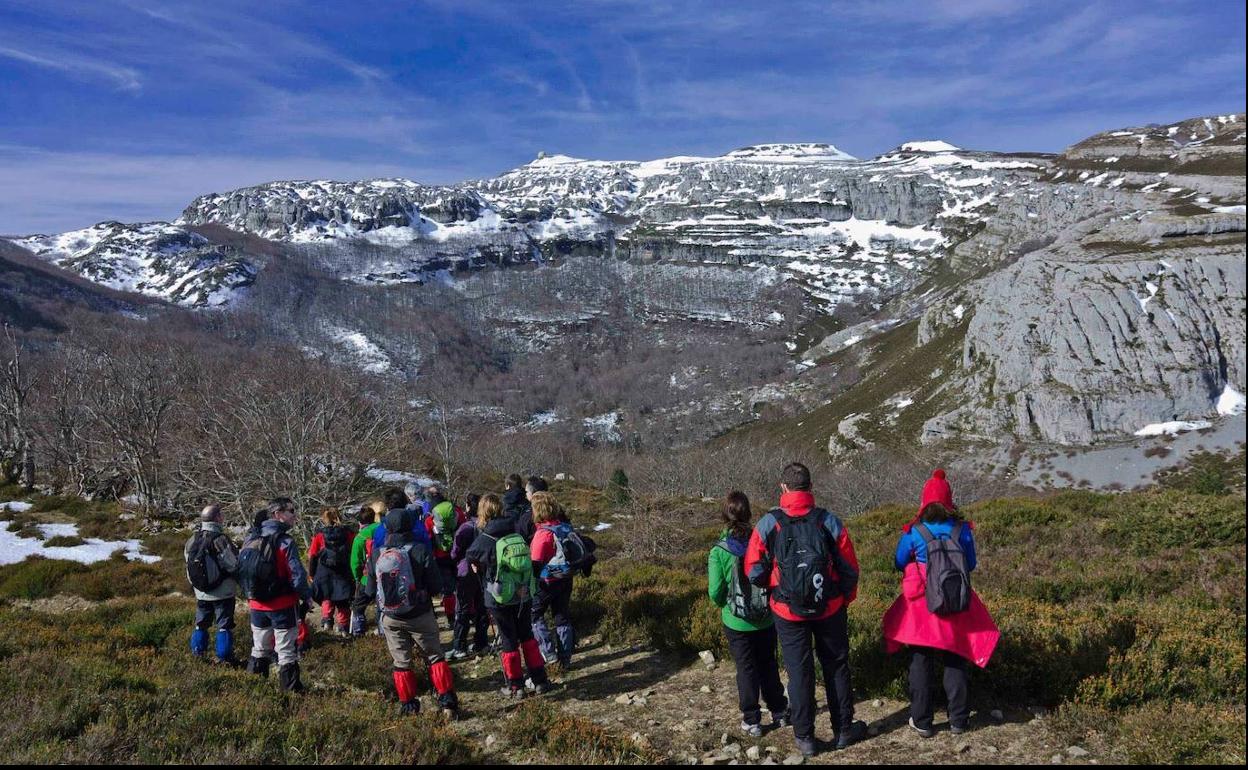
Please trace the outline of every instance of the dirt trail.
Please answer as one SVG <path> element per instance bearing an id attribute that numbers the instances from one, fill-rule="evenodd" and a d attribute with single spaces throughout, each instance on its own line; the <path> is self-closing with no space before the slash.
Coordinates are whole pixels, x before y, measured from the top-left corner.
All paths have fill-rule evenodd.
<path id="1" fill-rule="evenodd" d="M 732 661 L 719 661 L 710 669 L 697 659 L 691 664 L 638 646 L 618 647 L 591 636 L 580 646 L 571 672 L 552 670 L 559 689 L 542 697 L 572 715 L 590 719 L 614 733 L 657 751 L 671 762 L 686 764 L 784 764 L 798 761 L 791 729 L 779 729 L 752 740 L 740 732 Z M 807 763 L 820 764 L 910 763 L 973 764 L 1097 763 L 1094 755 L 1072 756 L 1051 735 L 1043 719 L 1023 710 L 1005 712 L 1000 723 L 985 713 L 972 713 L 972 732 L 956 738 L 946 731 L 943 712 L 937 712 L 938 736 L 923 740 L 907 727 L 908 703 L 892 700 L 868 700 L 857 703 L 857 715 L 879 733 L 843 752 L 825 752 Z M 465 716 L 456 727 L 479 742 L 492 761 L 516 763 L 544 761 L 542 755 L 506 747 L 502 723 L 513 706 L 497 693 L 503 682 L 496 657 L 486 657 L 454 664 Z M 832 739 L 825 714 L 816 729 L 821 740 Z"/>

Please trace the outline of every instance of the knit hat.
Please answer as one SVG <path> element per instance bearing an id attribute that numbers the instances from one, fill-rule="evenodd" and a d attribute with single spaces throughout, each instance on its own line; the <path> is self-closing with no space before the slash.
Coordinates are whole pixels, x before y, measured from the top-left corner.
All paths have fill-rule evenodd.
<path id="1" fill-rule="evenodd" d="M 931 477 L 925 482 L 922 492 L 920 505 L 918 511 L 913 519 L 903 527 L 903 531 L 908 532 L 919 520 L 923 510 L 930 504 L 937 502 L 952 512 L 958 509 L 953 501 L 953 496 L 951 487 L 946 479 L 946 472 L 939 468 L 934 470 Z"/>

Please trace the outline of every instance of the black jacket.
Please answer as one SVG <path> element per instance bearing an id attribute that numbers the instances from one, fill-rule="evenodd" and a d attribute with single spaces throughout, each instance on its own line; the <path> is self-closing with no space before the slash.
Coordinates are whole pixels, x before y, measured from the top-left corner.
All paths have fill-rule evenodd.
<path id="1" fill-rule="evenodd" d="M 505 536 L 517 532 L 511 518 L 501 517 L 489 522 L 481 534 L 477 536 L 468 550 L 465 558 L 477 571 L 477 575 L 483 585 L 488 584 L 493 578 L 497 567 L 496 554 L 496 545 L 498 540 Z M 484 591 L 485 607 L 494 609 L 498 606 L 488 589 Z"/>
<path id="2" fill-rule="evenodd" d="M 526 543 L 531 543 L 536 531 L 530 503 L 523 488 L 509 488 L 504 494 L 502 499 L 504 515 L 513 522 L 514 530 L 522 536 Z"/>

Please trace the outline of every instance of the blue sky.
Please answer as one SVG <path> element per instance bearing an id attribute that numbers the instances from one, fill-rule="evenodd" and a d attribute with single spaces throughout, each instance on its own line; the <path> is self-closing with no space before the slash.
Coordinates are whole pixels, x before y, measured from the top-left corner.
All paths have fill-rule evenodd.
<path id="1" fill-rule="evenodd" d="M 1055 151 L 1096 131 L 1245 109 L 1245 16 L 1243 0 L 1088 2 L 1001 0 L 827 2 L 436 0 L 429 2 L 155 2 L 151 0 L 0 0 L 0 233 L 54 232 L 106 220 L 170 219 L 195 195 L 281 178 L 402 176 L 433 183 L 488 176 L 529 161 L 540 150 L 591 158 L 644 159 L 680 154 L 711 155 L 764 141 L 827 141 L 863 158 L 911 139 L 940 138 L 968 148 Z"/>

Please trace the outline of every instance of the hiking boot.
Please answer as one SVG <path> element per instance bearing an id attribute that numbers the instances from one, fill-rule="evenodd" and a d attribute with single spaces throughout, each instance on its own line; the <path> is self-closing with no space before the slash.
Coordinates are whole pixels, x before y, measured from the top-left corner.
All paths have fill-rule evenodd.
<path id="1" fill-rule="evenodd" d="M 961 735 L 969 732 L 969 726 L 965 725 L 956 725 L 950 724 L 950 733 L 953 735 Z"/>
<path id="2" fill-rule="evenodd" d="M 808 739 L 798 738 L 794 738 L 799 751 L 803 757 L 810 758 L 816 756 L 819 752 L 819 745 L 817 739 L 812 737 Z"/>
<path id="3" fill-rule="evenodd" d="M 320 626 L 321 631 L 326 632 L 330 632 L 333 627 L 333 621 L 330 619 L 322 619 Z"/>
<path id="4" fill-rule="evenodd" d="M 743 733 L 752 738 L 761 738 L 763 735 L 762 725 L 758 724 L 751 724 L 743 721 L 740 726 Z"/>
<path id="5" fill-rule="evenodd" d="M 336 635 L 340 637 L 347 637 L 350 635 L 348 626 L 344 625 L 340 625 L 336 627 Z"/>
<path id="6" fill-rule="evenodd" d="M 446 660 L 454 662 L 455 661 L 465 660 L 470 657 L 469 653 L 467 651 L 458 649 L 453 649 L 445 655 Z"/>
<path id="7" fill-rule="evenodd" d="M 842 750 L 864 738 L 867 732 L 867 726 L 864 721 L 858 720 L 852 723 L 849 728 L 842 730 L 834 731 L 834 746 L 835 750 Z"/>
<path id="8" fill-rule="evenodd" d="M 771 727 L 774 729 L 778 729 L 786 727 L 791 724 L 790 710 L 786 709 L 780 713 L 774 712 L 771 713 Z"/>
<path id="9" fill-rule="evenodd" d="M 930 728 L 924 728 L 917 725 L 912 717 L 907 721 L 910 728 L 924 738 L 931 738 L 935 736 L 935 731 Z"/>
<path id="10" fill-rule="evenodd" d="M 401 703 L 399 711 L 400 715 L 404 716 L 411 715 L 416 715 L 420 713 L 421 707 L 419 699 L 417 699 L 405 703 Z"/>
<path id="11" fill-rule="evenodd" d="M 279 679 L 282 689 L 289 692 L 298 693 L 304 692 L 305 689 L 300 679 L 299 663 L 290 663 L 279 668 Z"/>
<path id="12" fill-rule="evenodd" d="M 259 658 L 255 657 L 250 657 L 246 667 L 246 672 L 266 678 L 269 674 L 270 662 L 270 658 L 266 657 Z"/>
<path id="13" fill-rule="evenodd" d="M 527 694 L 526 690 L 521 686 L 507 685 L 500 689 L 499 693 L 509 700 L 521 700 L 525 698 Z"/>
<path id="14" fill-rule="evenodd" d="M 551 682 L 547 681 L 533 686 L 533 692 L 538 695 L 543 695 L 556 689 L 556 685 Z"/>

